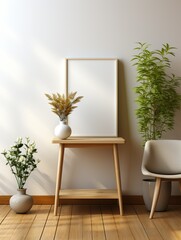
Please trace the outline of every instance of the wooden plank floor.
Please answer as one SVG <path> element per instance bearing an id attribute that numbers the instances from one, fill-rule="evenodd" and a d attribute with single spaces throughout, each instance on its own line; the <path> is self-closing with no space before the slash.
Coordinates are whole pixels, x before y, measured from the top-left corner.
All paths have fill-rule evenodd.
<path id="1" fill-rule="evenodd" d="M 34 205 L 30 212 L 27 214 L 16 214 L 6 205 L 0 205 L 0 240 L 79 240 L 181 240 L 181 205 L 170 206 L 168 211 L 160 213 L 156 212 L 153 220 L 148 219 L 149 214 L 143 205 L 133 206 L 132 205 L 124 206 L 124 216 L 121 217 L 117 206 L 111 205 L 64 205 L 58 208 L 58 216 L 53 216 L 53 206 L 49 205 Z"/>

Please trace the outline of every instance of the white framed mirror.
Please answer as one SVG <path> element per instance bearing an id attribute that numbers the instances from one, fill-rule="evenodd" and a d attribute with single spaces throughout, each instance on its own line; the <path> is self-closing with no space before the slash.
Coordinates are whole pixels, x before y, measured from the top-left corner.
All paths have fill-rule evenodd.
<path id="1" fill-rule="evenodd" d="M 118 137 L 118 59 L 106 58 L 105 59 L 99 58 L 90 59 L 88 58 L 66 58 L 66 94 L 77 91 L 77 96 L 84 96 L 80 103 L 77 104 L 78 107 L 69 115 L 68 119 L 68 123 L 72 130 L 72 136 L 91 137 Z"/>

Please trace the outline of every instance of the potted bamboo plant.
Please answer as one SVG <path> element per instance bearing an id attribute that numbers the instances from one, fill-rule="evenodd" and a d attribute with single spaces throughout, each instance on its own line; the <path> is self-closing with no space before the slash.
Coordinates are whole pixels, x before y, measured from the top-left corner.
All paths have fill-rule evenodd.
<path id="1" fill-rule="evenodd" d="M 157 139 L 161 139 L 164 133 L 174 128 L 174 118 L 176 111 L 180 108 L 181 102 L 181 95 L 176 91 L 180 87 L 180 83 L 181 77 L 176 76 L 172 73 L 170 73 L 171 65 L 171 61 L 169 57 L 175 56 L 174 51 L 176 47 L 172 47 L 167 43 L 162 45 L 161 49 L 155 50 L 150 50 L 150 44 L 138 42 L 136 48 L 134 49 L 137 53 L 133 56 L 132 60 L 137 71 L 137 81 L 138 85 L 134 88 L 137 95 L 136 102 L 138 104 L 138 108 L 136 110 L 136 116 L 138 120 L 139 132 L 141 134 L 143 141 L 143 147 L 147 140 Z M 153 180 L 146 179 L 143 184 L 148 184 L 151 186 Z M 171 182 L 168 183 L 169 192 L 171 192 Z M 150 203 L 146 204 L 147 208 L 150 208 L 151 202 L 149 199 Z M 145 201 L 148 196 L 144 195 L 143 191 L 143 197 Z M 165 210 L 160 208 L 159 210 Z"/>

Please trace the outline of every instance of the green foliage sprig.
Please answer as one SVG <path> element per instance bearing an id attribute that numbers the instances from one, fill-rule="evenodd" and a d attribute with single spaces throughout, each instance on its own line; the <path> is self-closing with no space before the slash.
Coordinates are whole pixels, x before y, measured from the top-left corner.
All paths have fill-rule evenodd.
<path id="1" fill-rule="evenodd" d="M 180 84 L 181 77 L 177 77 L 173 74 L 168 73 L 171 66 L 171 62 L 168 56 L 175 56 L 174 51 L 176 47 L 172 47 L 167 43 L 162 45 L 162 49 L 153 51 L 149 50 L 150 46 L 146 43 L 142 43 L 138 42 L 137 46 L 134 50 L 138 52 L 132 59 L 137 70 L 137 78 L 138 86 L 134 88 L 137 95 L 136 103 L 138 103 L 138 107 L 136 111 L 136 115 L 138 120 L 139 130 L 143 138 L 143 144 L 150 139 L 160 139 L 163 133 L 174 128 L 174 117 L 176 110 L 180 108 L 181 100 L 181 95 L 176 91 Z"/>
<path id="2" fill-rule="evenodd" d="M 76 97 L 77 92 L 72 92 L 71 94 L 70 92 L 66 98 L 64 94 L 61 95 L 58 93 L 50 95 L 51 94 L 45 94 L 49 101 L 49 104 L 52 105 L 52 112 L 54 112 L 59 117 L 61 121 L 65 121 L 67 118 L 67 117 L 77 106 L 74 105 L 79 102 L 81 102 L 80 101 L 83 97 L 84 96 L 80 96 Z"/>
<path id="3" fill-rule="evenodd" d="M 40 161 L 39 160 L 34 158 L 34 154 L 37 153 L 37 150 L 34 142 L 30 142 L 30 138 L 26 138 L 26 142 L 24 144 L 22 138 L 18 138 L 14 145 L 9 148 L 11 149 L 7 150 L 4 150 L 2 153 L 8 162 L 5 164 L 10 166 L 11 170 L 15 177 L 18 185 L 18 188 L 21 189 L 23 188 L 25 184 L 27 179 L 31 173 L 37 166 L 37 165 Z"/>

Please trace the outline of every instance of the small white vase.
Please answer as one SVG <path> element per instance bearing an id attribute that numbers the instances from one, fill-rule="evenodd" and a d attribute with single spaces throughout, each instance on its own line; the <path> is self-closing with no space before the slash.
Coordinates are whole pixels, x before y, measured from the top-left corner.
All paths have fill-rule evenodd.
<path id="1" fill-rule="evenodd" d="M 24 213 L 28 212 L 31 208 L 33 204 L 33 200 L 31 195 L 26 194 L 26 189 L 17 189 L 17 194 L 13 195 L 10 199 L 10 205 L 11 209 L 12 209 L 17 213 Z"/>
<path id="2" fill-rule="evenodd" d="M 70 126 L 67 125 L 64 121 L 60 121 L 59 123 L 55 128 L 54 132 L 55 136 L 61 139 L 65 139 L 69 137 L 71 134 L 71 130 Z"/>

